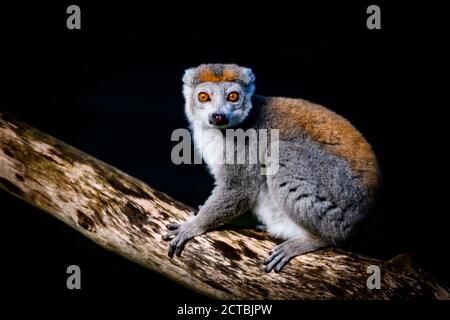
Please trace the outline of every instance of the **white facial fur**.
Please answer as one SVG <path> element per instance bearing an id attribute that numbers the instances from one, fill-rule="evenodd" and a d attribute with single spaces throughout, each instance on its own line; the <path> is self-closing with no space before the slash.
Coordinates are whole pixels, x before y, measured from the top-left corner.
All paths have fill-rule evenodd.
<path id="1" fill-rule="evenodd" d="M 252 90 L 245 90 L 240 84 L 233 82 L 204 82 L 193 88 L 185 84 L 183 92 L 186 100 L 186 113 L 191 124 L 195 121 L 199 121 L 206 127 L 216 127 L 208 122 L 213 113 L 218 113 L 225 114 L 228 120 L 228 124 L 220 127 L 223 128 L 235 126 L 242 122 L 247 116 L 251 108 L 251 98 Z M 202 92 L 208 93 L 210 101 L 204 102 L 200 102 L 197 95 Z M 239 98 L 236 102 L 227 101 L 227 97 L 232 92 L 236 92 L 239 94 Z"/>
<path id="2" fill-rule="evenodd" d="M 227 66 L 239 74 L 239 81 L 233 82 L 224 81 L 220 82 L 198 82 L 196 78 L 197 73 L 203 66 L 187 69 L 183 77 L 183 93 L 185 100 L 185 112 L 191 127 L 197 151 L 202 155 L 204 161 L 207 163 L 211 173 L 215 176 L 223 161 L 224 139 L 220 131 L 215 129 L 216 127 L 209 122 L 210 116 L 214 113 L 222 113 L 226 115 L 229 123 L 219 128 L 223 128 L 237 126 L 244 121 L 252 107 L 251 101 L 251 97 L 255 89 L 254 81 L 255 79 L 251 69 L 240 67 L 234 65 Z M 199 101 L 198 96 L 199 92 L 206 92 L 210 97 L 210 101 L 203 103 Z M 228 94 L 234 91 L 239 94 L 239 98 L 236 102 L 227 101 Z M 208 67 L 214 69 L 213 64 Z"/>
<path id="3" fill-rule="evenodd" d="M 195 144 L 197 149 L 202 155 L 203 159 L 207 163 L 211 173 L 215 176 L 217 170 L 223 162 L 223 153 L 224 143 L 222 134 L 217 130 L 210 130 L 217 127 L 209 123 L 210 115 L 214 113 L 222 113 L 227 116 L 229 123 L 221 128 L 239 125 L 247 116 L 252 107 L 251 102 L 251 95 L 254 91 L 244 90 L 240 84 L 232 82 L 220 82 L 216 83 L 210 82 L 204 82 L 193 88 L 184 84 L 183 92 L 186 100 L 185 111 L 193 131 Z M 205 92 L 209 95 L 211 100 L 203 103 L 198 100 L 198 93 Z M 237 92 L 240 98 L 235 102 L 227 101 L 227 97 L 232 92 Z M 199 130 L 200 126 L 204 130 Z"/>

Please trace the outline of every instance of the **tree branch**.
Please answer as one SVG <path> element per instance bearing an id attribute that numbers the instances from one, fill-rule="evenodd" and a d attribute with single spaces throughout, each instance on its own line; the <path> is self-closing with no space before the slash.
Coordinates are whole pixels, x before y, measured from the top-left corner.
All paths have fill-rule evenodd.
<path id="1" fill-rule="evenodd" d="M 449 290 L 433 279 L 421 268 L 411 263 L 407 255 L 401 255 L 386 262 L 337 249 L 327 249 L 297 257 L 286 266 L 282 273 L 265 273 L 262 269 L 262 262 L 275 243 L 274 239 L 265 233 L 252 230 L 213 231 L 192 240 L 186 245 L 181 258 L 170 259 L 167 255 L 167 242 L 160 240 L 167 224 L 185 220 L 193 212 L 191 208 L 152 188 L 140 181 L 62 142 L 0 112 L 0 187 L 66 223 L 101 246 L 212 298 L 227 299 L 382 299 L 423 297 L 449 299 Z M 367 268 L 370 264 L 380 266 L 382 273 L 381 289 L 368 290 L 366 283 L 368 277 Z"/>

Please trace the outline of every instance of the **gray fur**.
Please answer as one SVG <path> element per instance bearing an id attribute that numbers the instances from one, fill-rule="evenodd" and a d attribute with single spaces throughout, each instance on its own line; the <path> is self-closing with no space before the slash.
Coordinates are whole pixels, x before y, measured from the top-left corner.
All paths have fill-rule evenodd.
<path id="1" fill-rule="evenodd" d="M 171 225 L 171 231 L 162 238 L 171 241 L 169 247 L 169 256 L 179 255 L 187 240 L 195 236 L 220 226 L 247 211 L 252 210 L 258 213 L 262 206 L 261 199 L 269 199 L 269 204 L 274 205 L 275 210 L 279 209 L 286 222 L 305 230 L 296 236 L 287 236 L 273 228 L 270 214 L 265 217 L 268 231 L 287 240 L 273 249 L 266 262 L 265 270 L 279 272 L 288 261 L 295 256 L 331 245 L 343 245 L 355 231 L 366 216 L 371 205 L 364 190 L 360 186 L 357 176 L 346 161 L 325 151 L 322 147 L 305 135 L 288 141 L 280 140 L 280 166 L 276 175 L 260 175 L 260 163 L 252 165 L 248 164 L 220 165 L 206 161 L 216 180 L 216 186 L 205 203 L 199 210 L 198 214 L 181 224 Z M 199 121 L 206 127 L 210 127 L 207 121 L 209 113 L 219 110 L 226 112 L 233 119 L 229 126 L 243 128 L 267 129 L 266 105 L 258 103 L 258 99 L 252 99 L 254 77 L 250 69 L 241 68 L 242 80 L 235 83 L 197 83 L 196 72 L 205 65 L 196 68 L 188 69 L 183 78 L 183 90 L 186 101 L 185 111 L 190 122 Z M 230 87 L 240 92 L 243 96 L 237 104 L 229 105 L 222 96 Z M 212 101 L 206 105 L 196 101 L 198 90 L 206 90 L 213 95 Z M 217 65 L 213 68 L 218 72 L 223 69 L 223 65 Z M 225 139 L 224 128 L 219 128 L 223 139 Z"/>
<path id="2" fill-rule="evenodd" d="M 330 154 L 308 139 L 298 139 L 294 141 L 280 141 L 280 167 L 276 175 L 268 176 L 269 191 L 292 219 L 309 230 L 314 234 L 319 236 L 328 243 L 334 245 L 342 245 L 356 230 L 359 225 L 364 219 L 369 207 L 366 196 L 360 187 L 349 164 L 341 158 Z"/>

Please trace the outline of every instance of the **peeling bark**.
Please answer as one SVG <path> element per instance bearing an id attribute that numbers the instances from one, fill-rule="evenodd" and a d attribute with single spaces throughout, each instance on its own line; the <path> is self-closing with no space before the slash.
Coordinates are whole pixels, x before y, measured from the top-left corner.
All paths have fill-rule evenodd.
<path id="1" fill-rule="evenodd" d="M 276 241 L 266 233 L 248 229 L 223 231 L 213 231 L 189 241 L 184 250 L 181 258 L 170 259 L 167 255 L 167 242 L 161 240 L 161 235 L 165 233 L 165 225 L 185 220 L 193 209 L 152 188 L 127 174 L 0 112 L 0 187 L 66 223 L 101 246 L 165 276 L 207 296 L 220 299 L 409 299 L 414 298 L 449 299 L 449 290 L 427 274 L 423 269 L 412 263 L 408 255 L 400 255 L 386 262 L 338 249 L 326 249 L 294 258 L 284 269 L 282 273 L 265 273 L 262 269 L 262 262 Z M 366 283 L 368 277 L 367 268 L 370 264 L 380 266 L 382 274 L 381 289 L 368 290 Z"/>

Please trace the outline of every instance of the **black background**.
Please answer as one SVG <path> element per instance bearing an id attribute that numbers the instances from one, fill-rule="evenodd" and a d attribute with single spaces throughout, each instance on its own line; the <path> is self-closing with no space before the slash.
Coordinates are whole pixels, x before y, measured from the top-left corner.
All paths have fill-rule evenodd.
<path id="1" fill-rule="evenodd" d="M 65 9 L 72 3 L 20 5 L 3 10 L 2 51 L 6 55 L 2 63 L 2 109 L 38 128 L 142 180 L 183 202 L 195 206 L 204 202 L 212 187 L 212 180 L 202 165 L 173 165 L 170 158 L 172 130 L 186 126 L 181 89 L 181 76 L 185 68 L 208 62 L 231 62 L 251 67 L 256 75 L 257 94 L 305 98 L 327 106 L 349 119 L 365 136 L 376 152 L 383 176 L 384 188 L 380 209 L 366 233 L 368 241 L 362 252 L 385 259 L 407 251 L 438 277 L 449 280 L 446 263 L 437 260 L 436 254 L 450 242 L 430 224 L 440 212 L 427 212 L 429 219 L 423 220 L 424 199 L 419 194 L 417 151 L 418 120 L 415 106 L 404 101 L 403 96 L 410 94 L 408 84 L 415 76 L 410 38 L 412 31 L 398 20 L 405 12 L 382 3 L 382 30 L 368 30 L 365 25 L 367 3 L 293 7 L 261 5 L 248 9 L 239 4 L 225 3 L 215 8 L 210 4 L 191 3 L 183 6 L 172 3 L 166 8 L 138 6 L 132 3 L 95 5 L 77 1 L 81 8 L 82 30 L 67 30 Z M 41 297 L 53 297 L 89 299 L 108 293 L 116 296 L 165 297 L 185 302 L 204 298 L 99 247 L 65 225 L 2 191 L 0 197 L 3 231 L 3 290 L 20 295 L 25 292 L 38 292 Z M 66 266 L 76 264 L 81 267 L 83 289 L 77 293 L 65 288 Z"/>

